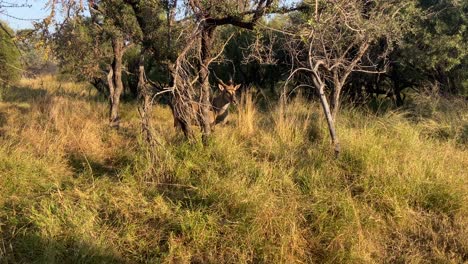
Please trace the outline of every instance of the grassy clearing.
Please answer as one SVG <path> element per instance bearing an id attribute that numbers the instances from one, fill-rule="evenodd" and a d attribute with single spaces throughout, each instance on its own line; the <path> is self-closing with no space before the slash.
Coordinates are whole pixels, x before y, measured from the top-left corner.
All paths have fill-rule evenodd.
<path id="1" fill-rule="evenodd" d="M 123 128 L 116 132 L 106 126 L 107 103 L 99 100 L 82 85 L 67 83 L 60 84 L 51 78 L 23 81 L 20 87 L 5 91 L 0 108 L 0 263 L 330 263 L 462 263 L 468 261 L 467 152 L 468 107 L 465 102 L 449 102 L 416 98 L 405 112 L 387 112 L 379 115 L 356 110 L 345 110 L 338 123 L 344 152 L 339 159 L 334 159 L 330 149 L 324 120 L 318 105 L 310 105 L 300 99 L 264 112 L 257 110 L 251 95 L 244 95 L 242 104 L 227 126 L 216 128 L 215 136 L 209 148 L 184 143 L 181 133 L 174 132 L 170 110 L 159 105 L 154 108 L 155 128 L 165 150 L 159 150 L 157 162 L 151 163 L 139 136 L 139 123 L 135 105 L 123 105 Z"/>

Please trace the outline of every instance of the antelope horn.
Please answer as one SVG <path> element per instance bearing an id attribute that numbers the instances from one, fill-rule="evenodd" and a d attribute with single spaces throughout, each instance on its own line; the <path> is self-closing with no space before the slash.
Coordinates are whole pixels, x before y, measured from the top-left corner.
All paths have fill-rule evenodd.
<path id="1" fill-rule="evenodd" d="M 231 62 L 233 69 L 233 78 L 237 77 L 236 76 L 236 67 L 232 60 L 229 61 Z M 232 77 L 231 78 L 232 80 Z"/>
<path id="2" fill-rule="evenodd" d="M 213 73 L 218 82 L 224 86 L 227 87 L 227 86 L 216 74 L 214 70 Z"/>

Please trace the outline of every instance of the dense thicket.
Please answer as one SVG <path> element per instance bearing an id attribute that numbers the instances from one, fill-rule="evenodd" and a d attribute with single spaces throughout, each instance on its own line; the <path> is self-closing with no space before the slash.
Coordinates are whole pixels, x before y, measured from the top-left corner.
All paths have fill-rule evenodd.
<path id="1" fill-rule="evenodd" d="M 389 74 L 398 75 L 399 80 L 403 85 L 417 87 L 430 86 L 445 94 L 453 94 L 468 95 L 468 85 L 467 81 L 468 75 L 467 67 L 468 59 L 468 2 L 451 0 L 438 1 L 428 0 L 419 0 L 410 18 L 412 28 L 405 36 L 398 48 L 392 55 L 394 62 L 394 68 Z"/>

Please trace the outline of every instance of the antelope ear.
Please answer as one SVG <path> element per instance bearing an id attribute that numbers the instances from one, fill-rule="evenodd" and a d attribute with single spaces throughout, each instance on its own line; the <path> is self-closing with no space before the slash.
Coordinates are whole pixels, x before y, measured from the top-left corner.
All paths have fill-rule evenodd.
<path id="1" fill-rule="evenodd" d="M 220 83 L 218 83 L 218 88 L 222 91 L 226 90 L 225 89 L 225 87 Z"/>
<path id="2" fill-rule="evenodd" d="M 239 84 L 235 86 L 234 90 L 236 90 L 240 88 L 241 84 Z"/>

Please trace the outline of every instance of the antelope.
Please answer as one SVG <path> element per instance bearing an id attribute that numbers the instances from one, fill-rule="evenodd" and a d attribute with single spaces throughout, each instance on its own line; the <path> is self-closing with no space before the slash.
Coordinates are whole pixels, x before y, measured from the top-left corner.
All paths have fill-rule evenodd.
<path id="1" fill-rule="evenodd" d="M 223 124 L 227 123 L 228 109 L 231 103 L 237 105 L 236 91 L 240 88 L 241 84 L 235 85 L 231 78 L 226 84 L 214 74 L 218 82 L 218 87 L 220 94 L 212 99 L 209 106 L 210 110 L 209 116 L 209 120 L 211 127 L 213 127 L 218 124 Z M 198 125 L 202 123 L 202 119 L 201 108 L 198 103 L 191 103 L 192 112 L 196 113 L 197 120 L 192 120 L 192 125 Z M 174 114 L 174 126 L 182 128 L 185 131 L 182 120 L 178 116 Z"/>
<path id="2" fill-rule="evenodd" d="M 212 99 L 211 104 L 211 111 L 213 114 L 213 120 L 211 120 L 211 125 L 221 124 L 225 124 L 227 120 L 228 113 L 228 109 L 231 103 L 235 105 L 238 104 L 236 96 L 236 91 L 240 88 L 240 84 L 236 85 L 235 86 L 231 78 L 226 85 L 221 79 L 218 79 L 219 83 L 218 84 L 218 88 L 221 93 L 216 97 Z"/>

